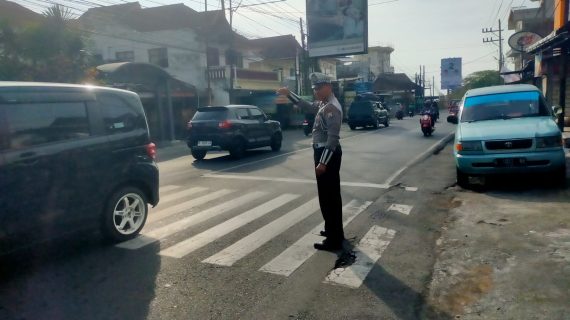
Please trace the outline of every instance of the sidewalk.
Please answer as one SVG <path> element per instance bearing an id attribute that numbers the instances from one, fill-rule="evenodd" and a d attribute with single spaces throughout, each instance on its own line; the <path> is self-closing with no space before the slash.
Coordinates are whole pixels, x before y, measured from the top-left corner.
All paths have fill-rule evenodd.
<path id="1" fill-rule="evenodd" d="M 437 245 L 439 251 L 427 299 L 429 310 L 439 310 L 423 313 L 427 319 L 440 319 L 442 314 L 452 315 L 457 319 L 569 319 L 570 308 L 570 189 L 548 189 L 544 187 L 535 187 L 531 184 L 524 187 L 513 186 L 495 188 L 483 193 L 465 191 L 457 187 L 449 189 L 455 194 L 453 205 Z M 566 159 L 570 169 L 570 154 Z"/>

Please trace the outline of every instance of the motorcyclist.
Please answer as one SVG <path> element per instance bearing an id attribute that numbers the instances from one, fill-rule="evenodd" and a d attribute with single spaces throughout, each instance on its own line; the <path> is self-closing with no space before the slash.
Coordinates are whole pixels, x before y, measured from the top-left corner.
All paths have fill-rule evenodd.
<path id="1" fill-rule="evenodd" d="M 431 104 L 427 103 L 426 103 L 420 114 L 423 115 L 429 115 L 431 119 L 431 124 L 434 129 L 435 127 L 435 117 L 434 110 Z"/>

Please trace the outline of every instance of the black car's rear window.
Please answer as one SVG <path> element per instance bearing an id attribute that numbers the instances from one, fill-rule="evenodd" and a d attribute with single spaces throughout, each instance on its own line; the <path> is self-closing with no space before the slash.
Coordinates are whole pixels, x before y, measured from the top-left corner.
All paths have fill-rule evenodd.
<path id="1" fill-rule="evenodd" d="M 227 118 L 228 110 L 229 109 L 223 108 L 210 107 L 208 108 L 201 108 L 197 111 L 192 120 L 224 120 Z"/>
<path id="2" fill-rule="evenodd" d="M 372 112 L 373 112 L 372 107 L 372 103 L 368 102 L 356 102 L 351 104 L 349 111 L 350 114 L 368 114 Z"/>

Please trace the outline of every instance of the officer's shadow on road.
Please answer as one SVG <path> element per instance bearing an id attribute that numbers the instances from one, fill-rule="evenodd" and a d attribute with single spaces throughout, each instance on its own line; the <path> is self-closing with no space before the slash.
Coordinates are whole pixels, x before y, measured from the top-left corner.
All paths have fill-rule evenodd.
<path id="1" fill-rule="evenodd" d="M 419 292 L 410 287 L 389 272 L 377 261 L 368 275 L 364 279 L 363 284 L 381 300 L 385 305 L 389 307 L 392 311 L 399 319 L 408 320 L 414 320 L 422 318 L 447 320 L 445 319 L 454 319 L 451 315 L 427 303 L 423 295 Z M 335 268 L 347 267 L 354 263 L 356 258 L 354 251 L 354 246 L 350 241 L 345 241 L 343 250 L 337 253 L 338 258 L 335 264 Z M 363 255 L 363 252 L 358 252 L 358 255 Z"/>
<path id="2" fill-rule="evenodd" d="M 27 250 L 0 257 L 0 319 L 148 319 L 149 307 L 155 296 L 155 284 L 160 268 L 159 244 L 150 245 L 142 250 L 129 251 L 104 244 L 98 236 L 90 234 L 71 237 L 36 246 Z"/>

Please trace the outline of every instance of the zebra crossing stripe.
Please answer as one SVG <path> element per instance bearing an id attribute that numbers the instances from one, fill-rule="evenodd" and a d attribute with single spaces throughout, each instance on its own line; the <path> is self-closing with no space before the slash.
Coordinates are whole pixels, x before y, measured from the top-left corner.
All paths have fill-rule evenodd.
<path id="1" fill-rule="evenodd" d="M 168 248 L 160 252 L 160 255 L 177 258 L 181 258 L 202 247 L 257 219 L 299 197 L 299 195 L 289 194 L 284 194 L 278 197 L 260 205 L 229 220 L 205 231 Z"/>
<path id="2" fill-rule="evenodd" d="M 413 206 L 400 204 L 392 204 L 388 209 L 388 211 L 394 211 L 407 215 L 409 215 L 411 211 L 413 208 Z"/>
<path id="3" fill-rule="evenodd" d="M 267 194 L 266 192 L 255 191 L 244 195 L 235 199 L 230 200 L 200 212 L 159 228 L 150 231 L 141 236 L 125 242 L 116 245 L 117 247 L 134 250 L 138 249 L 172 235 L 183 230 L 217 216 L 246 204 Z"/>
<path id="4" fill-rule="evenodd" d="M 316 242 L 320 241 L 324 238 L 318 234 L 324 227 L 324 223 L 320 223 L 320 224 L 271 261 L 259 269 L 261 271 L 285 276 L 289 276 L 316 252 L 313 245 Z M 343 225 L 346 226 L 357 216 L 368 208 L 372 203 L 370 200 L 359 205 L 359 200 L 353 200 L 343 207 Z"/>
<path id="5" fill-rule="evenodd" d="M 176 200 L 182 198 L 201 192 L 202 192 L 209 189 L 206 188 L 200 187 L 195 187 L 188 189 L 177 192 L 160 198 L 160 204 L 162 204 Z"/>
<path id="6" fill-rule="evenodd" d="M 174 190 L 178 188 L 180 188 L 180 186 L 174 185 L 165 185 L 167 186 L 160 187 L 159 190 L 160 194 L 168 192 Z"/>
<path id="7" fill-rule="evenodd" d="M 361 286 L 364 280 L 384 251 L 388 246 L 396 233 L 395 231 L 374 225 L 366 234 L 355 249 L 356 261 L 351 265 L 346 268 L 338 268 L 331 271 L 323 282 L 342 285 L 352 288 L 357 288 Z"/>
<path id="8" fill-rule="evenodd" d="M 168 207 L 167 208 L 150 213 L 148 217 L 148 223 L 151 223 L 190 209 L 197 206 L 204 204 L 213 200 L 217 199 L 234 192 L 234 190 L 223 189 L 216 191 L 197 198 L 192 199 L 176 205 Z"/>
<path id="9" fill-rule="evenodd" d="M 214 255 L 202 261 L 206 263 L 227 266 L 231 266 L 239 260 L 257 249 L 275 237 L 309 216 L 319 209 L 318 197 L 313 199 L 261 228 L 230 246 Z"/>

